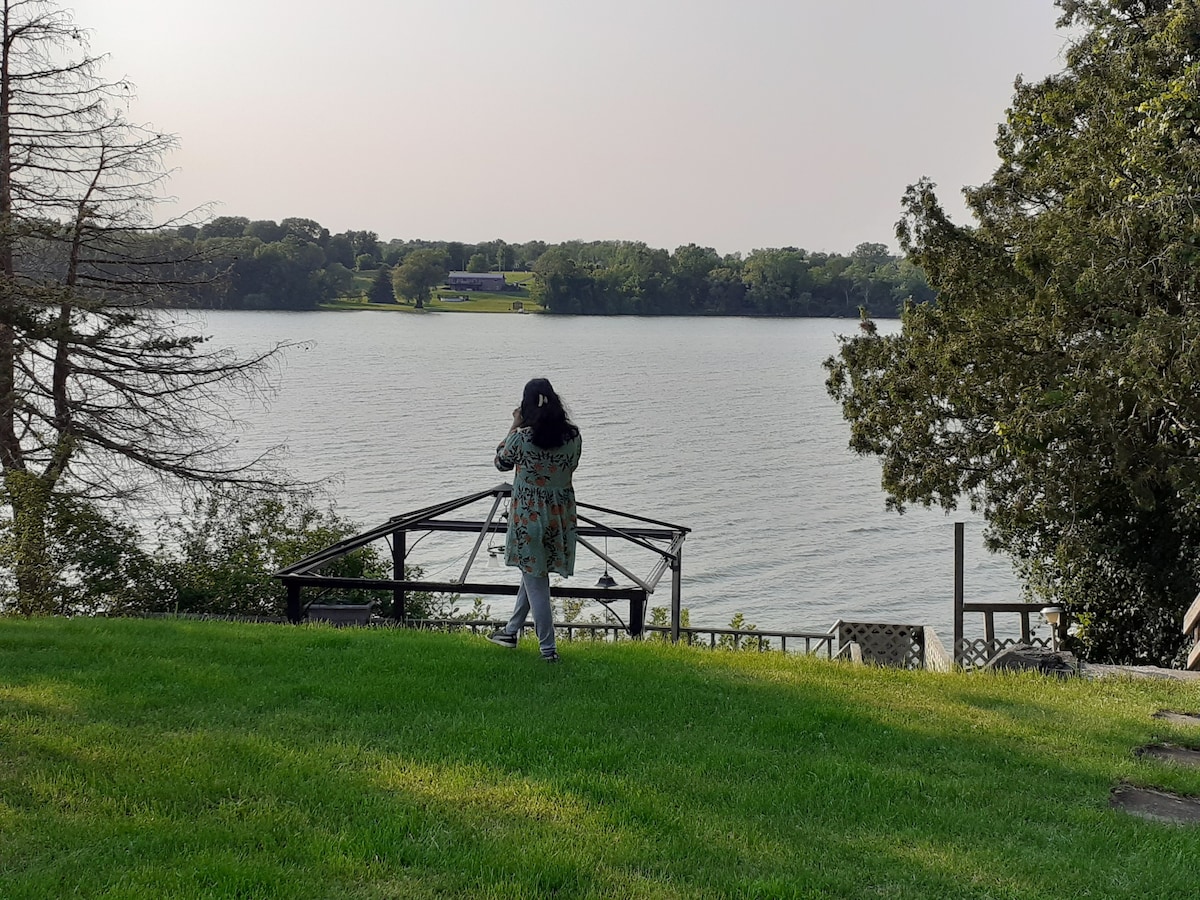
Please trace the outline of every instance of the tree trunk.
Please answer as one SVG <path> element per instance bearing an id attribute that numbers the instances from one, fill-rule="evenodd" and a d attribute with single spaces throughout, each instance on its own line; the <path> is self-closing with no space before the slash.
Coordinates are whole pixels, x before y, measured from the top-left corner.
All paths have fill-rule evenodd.
<path id="1" fill-rule="evenodd" d="M 56 580 L 53 573 L 47 537 L 47 520 L 50 510 L 50 489 L 43 480 L 23 471 L 10 471 L 3 477 L 12 513 L 10 553 L 11 564 L 17 583 L 16 612 L 25 615 L 53 614 L 61 611 L 56 603 L 54 587 Z"/>

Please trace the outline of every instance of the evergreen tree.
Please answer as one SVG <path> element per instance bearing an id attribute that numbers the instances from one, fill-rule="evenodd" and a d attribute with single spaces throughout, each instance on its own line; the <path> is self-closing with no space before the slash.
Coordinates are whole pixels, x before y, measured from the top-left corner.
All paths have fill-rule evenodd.
<path id="1" fill-rule="evenodd" d="M 369 302 L 379 304 L 394 304 L 398 302 L 393 288 L 392 273 L 388 267 L 381 267 L 377 271 L 368 291 L 367 298 Z"/>
<path id="2" fill-rule="evenodd" d="M 906 308 L 901 334 L 886 337 L 868 327 L 828 362 L 830 390 L 851 424 L 851 447 L 883 459 L 883 484 L 892 505 L 936 503 L 951 509 L 964 497 L 987 516 L 989 543 L 1014 555 L 1032 595 L 1064 603 L 1082 624 L 1082 645 L 1094 660 L 1168 664 L 1181 658 L 1181 620 L 1200 583 L 1200 243 L 1194 201 L 1200 191 L 1200 12 L 1195 0 L 1059 0 L 1060 25 L 1076 30 L 1065 71 L 1033 84 L 1019 83 L 997 142 L 1001 163 L 988 182 L 965 193 L 978 225 L 957 226 L 947 218 L 928 180 L 909 188 L 898 236 L 937 290 L 937 304 Z"/>

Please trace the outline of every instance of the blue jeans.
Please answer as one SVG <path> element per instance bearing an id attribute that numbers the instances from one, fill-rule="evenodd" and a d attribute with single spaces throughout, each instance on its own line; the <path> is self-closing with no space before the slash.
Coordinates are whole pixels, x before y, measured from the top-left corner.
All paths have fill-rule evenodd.
<path id="1" fill-rule="evenodd" d="M 522 573 L 521 585 L 517 595 L 514 611 L 505 629 L 509 634 L 517 634 L 525 624 L 527 614 L 532 610 L 535 631 L 543 654 L 556 651 L 555 634 L 549 588 L 549 575 L 538 576 L 527 573 Z"/>

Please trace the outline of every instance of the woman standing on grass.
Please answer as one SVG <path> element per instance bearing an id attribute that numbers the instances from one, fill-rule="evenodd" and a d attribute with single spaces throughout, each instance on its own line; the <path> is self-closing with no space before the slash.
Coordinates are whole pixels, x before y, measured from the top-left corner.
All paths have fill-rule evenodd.
<path id="1" fill-rule="evenodd" d="M 579 430 L 569 419 L 562 402 L 548 380 L 537 377 L 526 384 L 520 406 L 513 411 L 512 427 L 496 449 L 495 464 L 500 471 L 513 471 L 512 491 L 505 547 L 506 564 L 520 568 L 522 576 L 513 614 L 506 626 L 488 636 L 491 642 L 510 648 L 516 647 L 518 634 L 531 610 L 543 660 L 558 662 L 549 587 L 549 574 L 553 572 L 567 576 L 573 575 L 577 536 L 576 504 L 571 478 L 580 460 L 582 442 Z"/>

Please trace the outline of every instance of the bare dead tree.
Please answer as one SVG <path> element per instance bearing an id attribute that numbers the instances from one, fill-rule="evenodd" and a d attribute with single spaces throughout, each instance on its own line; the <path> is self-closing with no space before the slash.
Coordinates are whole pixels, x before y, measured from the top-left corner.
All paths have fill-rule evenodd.
<path id="1" fill-rule="evenodd" d="M 0 0 L 0 470 L 9 514 L 7 556 L 16 584 L 16 610 L 26 613 L 55 611 L 55 577 L 48 553 L 48 512 L 54 496 L 64 493 L 99 501 L 127 496 L 159 478 L 214 483 L 271 483 L 261 459 L 238 464 L 230 453 L 234 432 L 221 399 L 232 389 L 255 391 L 275 349 L 247 359 L 205 348 L 203 338 L 180 334 L 155 306 L 192 284 L 204 267 L 172 239 L 171 222 L 156 224 L 151 211 L 165 180 L 164 154 L 176 144 L 173 136 L 130 123 L 123 114 L 132 86 L 102 78 L 101 62 L 67 12 L 48 0 Z"/>

